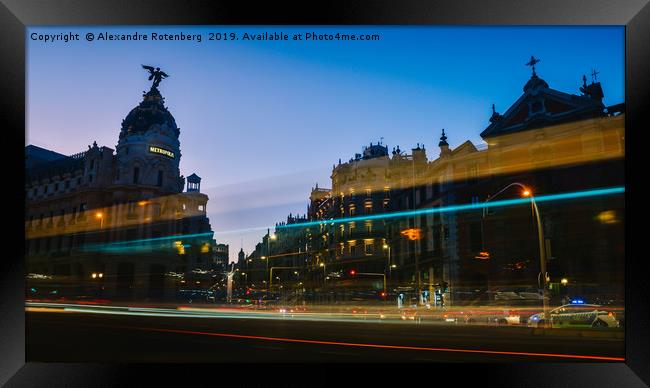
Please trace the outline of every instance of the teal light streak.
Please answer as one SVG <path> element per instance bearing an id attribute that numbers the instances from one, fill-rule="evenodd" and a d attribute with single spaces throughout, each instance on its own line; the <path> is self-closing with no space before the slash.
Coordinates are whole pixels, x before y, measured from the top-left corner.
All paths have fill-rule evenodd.
<path id="1" fill-rule="evenodd" d="M 480 209 L 494 207 L 502 207 L 518 205 L 530 203 L 533 197 L 510 199 L 479 203 L 447 206 L 396 212 L 384 214 L 351 217 L 307 222 L 303 223 L 283 225 L 277 226 L 277 229 L 304 227 L 351 222 L 416 216 L 426 214 L 455 212 Z M 596 197 L 610 195 L 625 193 L 625 186 L 615 187 L 556 194 L 533 196 L 536 203 L 582 198 Z"/>
<path id="2" fill-rule="evenodd" d="M 164 243 L 171 240 L 175 241 L 180 240 L 198 238 L 212 238 L 214 232 L 208 232 L 204 233 L 167 236 L 145 239 L 130 240 L 103 244 L 88 244 L 80 249 L 86 252 L 94 252 L 99 251 L 117 253 L 124 253 L 147 252 L 158 249 L 161 250 L 166 250 L 170 248 L 170 246 Z M 185 244 L 184 247 L 188 248 L 190 244 Z"/>

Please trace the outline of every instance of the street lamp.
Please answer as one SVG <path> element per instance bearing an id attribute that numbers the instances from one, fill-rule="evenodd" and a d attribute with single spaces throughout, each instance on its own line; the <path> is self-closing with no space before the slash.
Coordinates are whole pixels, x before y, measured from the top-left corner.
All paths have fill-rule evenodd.
<path id="1" fill-rule="evenodd" d="M 383 245 L 383 249 L 387 250 L 388 251 L 387 258 L 387 264 L 389 271 L 389 279 L 391 282 L 392 285 L 392 270 L 393 266 L 391 263 L 391 247 L 389 244 L 385 243 Z"/>
<path id="2" fill-rule="evenodd" d="M 100 229 L 102 229 L 103 225 L 103 221 L 104 217 L 102 212 L 97 212 L 95 215 L 96 218 L 100 220 Z"/>
<path id="3" fill-rule="evenodd" d="M 538 238 L 540 261 L 540 272 L 538 275 L 538 285 L 542 287 L 543 297 L 544 327 L 548 325 L 548 306 L 547 283 L 549 279 L 546 267 L 546 259 L 545 255 L 543 229 L 541 224 L 541 220 L 538 208 L 531 190 L 526 186 L 518 182 L 513 182 L 505 187 L 485 201 L 483 207 L 483 219 L 486 215 L 487 202 L 491 200 L 512 186 L 518 186 L 522 189 L 521 196 L 531 199 L 531 204 L 536 218 L 538 233 Z"/>

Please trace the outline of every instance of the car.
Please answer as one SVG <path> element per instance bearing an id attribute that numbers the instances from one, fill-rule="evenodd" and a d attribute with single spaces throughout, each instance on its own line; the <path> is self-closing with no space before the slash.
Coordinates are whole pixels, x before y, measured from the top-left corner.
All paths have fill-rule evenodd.
<path id="1" fill-rule="evenodd" d="M 614 328 L 619 327 L 619 322 L 613 312 L 604 310 L 601 305 L 589 304 L 585 304 L 580 301 L 572 301 L 572 303 L 563 305 L 554 309 L 549 312 L 551 327 L 556 328 L 587 327 L 604 327 Z M 543 312 L 531 316 L 528 321 L 528 327 L 539 327 L 543 326 L 544 320 Z"/>

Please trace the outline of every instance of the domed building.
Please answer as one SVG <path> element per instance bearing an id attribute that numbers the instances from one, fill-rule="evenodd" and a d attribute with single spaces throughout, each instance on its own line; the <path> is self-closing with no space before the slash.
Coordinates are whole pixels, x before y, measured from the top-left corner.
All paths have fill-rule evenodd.
<path id="1" fill-rule="evenodd" d="M 151 299 L 170 298 L 181 295 L 187 283 L 204 290 L 209 287 L 215 269 L 216 245 L 206 212 L 208 196 L 200 192 L 200 177 L 194 173 L 188 179 L 185 191 L 185 179 L 180 173 L 180 131 L 158 88 L 152 87 L 139 104 L 128 113 L 122 122 L 116 150 L 93 143 L 86 151 L 69 156 L 31 145 L 26 146 L 26 252 L 29 283 L 34 284 L 40 278 L 42 287 L 29 287 L 28 297 L 48 297 L 49 293 L 121 299 Z"/>

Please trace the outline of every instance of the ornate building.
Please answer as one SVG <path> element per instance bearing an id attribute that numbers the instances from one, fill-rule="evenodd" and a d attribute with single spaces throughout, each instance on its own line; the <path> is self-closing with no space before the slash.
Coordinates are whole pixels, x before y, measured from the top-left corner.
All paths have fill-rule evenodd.
<path id="1" fill-rule="evenodd" d="M 492 300 L 496 291 L 537 289 L 540 270 L 540 249 L 544 250 L 552 295 L 557 296 L 563 291 L 560 279 L 567 279 L 569 291 L 593 300 L 605 297 L 622 298 L 624 251 L 623 217 L 625 208 L 623 195 L 546 203 L 538 205 L 544 240 L 540 243 L 536 226 L 536 218 L 529 205 L 493 208 L 484 213 L 480 205 L 489 200 L 520 198 L 523 185 L 536 196 L 624 186 L 624 104 L 604 107 L 602 87 L 594 78 L 588 86 L 583 75 L 582 95 L 568 94 L 551 88 L 534 71 L 523 89 L 524 93 L 504 114 L 497 113 L 494 107 L 489 126 L 480 134 L 488 145 L 478 147 L 468 141 L 451 150 L 443 130 L 439 145 L 441 156 L 428 164 L 422 180 L 409 189 L 396 194 L 395 202 L 414 197 L 416 210 L 440 208 L 440 212 L 424 212 L 416 217 L 414 227 L 420 230 L 419 244 L 410 244 L 398 234 L 407 226 L 403 221 L 392 233 L 395 257 L 400 267 L 395 271 L 400 283 L 410 283 L 414 289 L 431 291 L 442 282 L 448 285 L 447 300 L 456 303 L 469 303 Z M 453 211 L 454 205 L 477 205 L 475 210 Z M 394 211 L 405 209 L 399 205 Z"/>
<path id="2" fill-rule="evenodd" d="M 94 144 L 87 151 L 67 156 L 31 145 L 26 147 L 26 252 L 29 281 L 33 286 L 38 278 L 49 280 L 41 287 L 31 286 L 32 296 L 44 296 L 43 292 L 67 292 L 71 295 L 99 295 L 110 298 L 155 298 L 175 296 L 189 273 L 205 273 L 215 262 L 215 256 L 220 257 L 206 213 L 208 196 L 200 192 L 200 178 L 194 173 L 187 180 L 187 190 L 183 192 L 185 181 L 179 170 L 181 155 L 179 136 L 181 132 L 156 86 L 143 95 L 141 103 L 130 111 L 122 123 L 116 150 Z"/>

